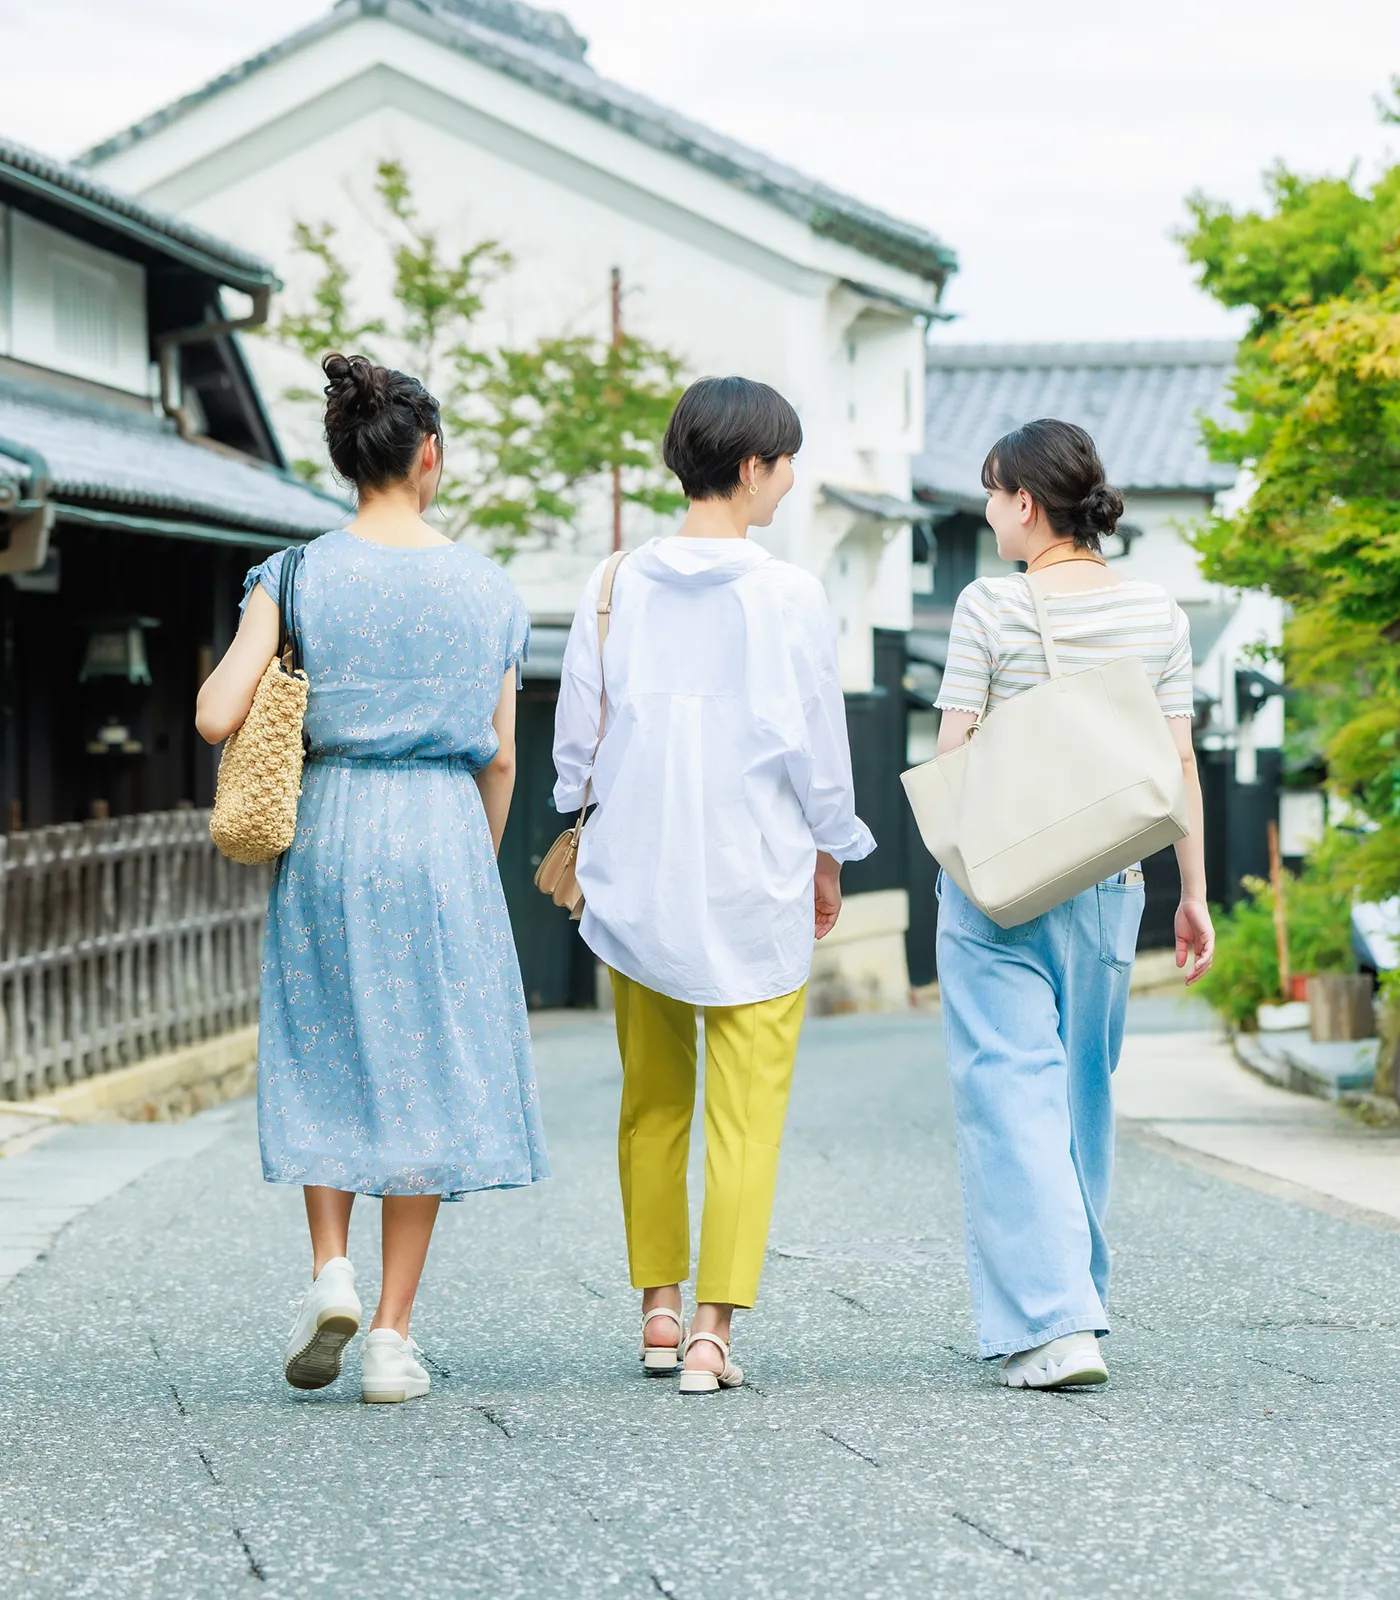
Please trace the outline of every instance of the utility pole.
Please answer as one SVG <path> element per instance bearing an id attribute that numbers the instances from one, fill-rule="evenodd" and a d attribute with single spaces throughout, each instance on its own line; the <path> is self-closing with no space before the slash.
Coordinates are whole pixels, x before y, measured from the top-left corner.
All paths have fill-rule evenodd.
<path id="1" fill-rule="evenodd" d="M 614 351 L 620 350 L 623 338 L 622 317 L 622 284 L 620 267 L 611 268 L 611 315 L 612 347 Z M 612 470 L 612 548 L 615 553 L 623 549 L 622 519 L 622 480 L 620 463 L 615 461 Z"/>

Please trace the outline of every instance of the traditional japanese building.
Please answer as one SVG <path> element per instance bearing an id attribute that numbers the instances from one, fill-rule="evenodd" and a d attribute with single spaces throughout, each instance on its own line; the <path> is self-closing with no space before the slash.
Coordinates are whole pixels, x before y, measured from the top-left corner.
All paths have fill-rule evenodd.
<path id="1" fill-rule="evenodd" d="M 349 508 L 291 475 L 238 335 L 263 323 L 278 277 L 268 262 L 61 163 L 0 139 L 0 711 L 0 825 L 9 830 L 211 802 L 217 756 L 194 735 L 193 716 L 197 687 L 232 636 L 243 574 L 262 554 L 340 524 Z"/>

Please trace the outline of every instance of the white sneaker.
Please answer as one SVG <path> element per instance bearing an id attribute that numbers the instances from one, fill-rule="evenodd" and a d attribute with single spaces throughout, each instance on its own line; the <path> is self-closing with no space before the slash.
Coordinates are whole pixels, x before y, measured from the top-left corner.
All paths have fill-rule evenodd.
<path id="1" fill-rule="evenodd" d="M 303 1298 L 289 1337 L 283 1370 L 288 1384 L 301 1390 L 316 1390 L 331 1384 L 340 1375 L 342 1352 L 361 1324 L 362 1305 L 355 1291 L 355 1271 L 349 1260 L 341 1256 L 326 1262 Z"/>
<path id="2" fill-rule="evenodd" d="M 1052 1340 L 1035 1348 L 1011 1355 L 1003 1363 L 998 1380 L 1005 1386 L 1043 1389 L 1101 1384 L 1107 1381 L 1108 1373 L 1095 1334 L 1085 1331 Z"/>
<path id="3" fill-rule="evenodd" d="M 430 1387 L 429 1374 L 416 1358 L 419 1348 L 412 1338 L 404 1338 L 391 1328 L 371 1330 L 363 1347 L 362 1400 L 369 1403 L 395 1403 L 427 1395 Z"/>

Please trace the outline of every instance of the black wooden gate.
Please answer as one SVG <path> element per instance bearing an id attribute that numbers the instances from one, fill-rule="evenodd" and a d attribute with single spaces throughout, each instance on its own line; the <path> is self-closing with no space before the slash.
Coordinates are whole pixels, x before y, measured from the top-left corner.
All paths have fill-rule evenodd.
<path id="1" fill-rule="evenodd" d="M 579 937 L 576 925 L 533 886 L 533 874 L 551 842 L 573 818 L 562 818 L 553 808 L 551 796 L 555 775 L 552 758 L 553 724 L 558 685 L 550 681 L 527 681 L 517 703 L 517 783 L 500 855 L 501 876 L 520 959 L 525 996 L 531 1009 L 594 1005 L 594 958 Z"/>

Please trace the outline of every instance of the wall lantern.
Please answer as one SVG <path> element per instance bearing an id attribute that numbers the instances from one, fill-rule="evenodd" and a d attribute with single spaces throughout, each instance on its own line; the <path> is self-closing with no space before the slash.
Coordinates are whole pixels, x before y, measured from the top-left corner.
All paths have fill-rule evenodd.
<path id="1" fill-rule="evenodd" d="M 119 679 L 131 684 L 148 686 L 152 684 L 144 638 L 144 631 L 159 626 L 159 620 L 143 617 L 103 619 L 90 625 L 78 682 L 85 683 L 98 679 Z"/>

